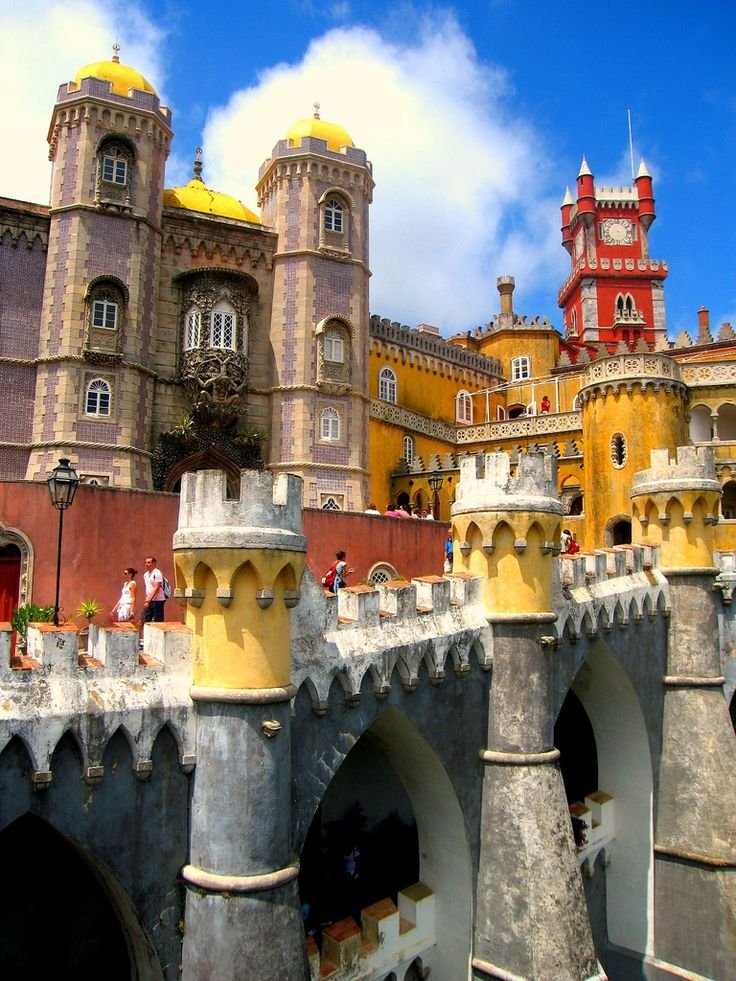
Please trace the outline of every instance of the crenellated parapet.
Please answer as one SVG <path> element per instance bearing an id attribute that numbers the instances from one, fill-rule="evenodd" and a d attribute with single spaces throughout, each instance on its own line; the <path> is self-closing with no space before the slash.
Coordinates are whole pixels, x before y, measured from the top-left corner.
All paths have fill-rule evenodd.
<path id="1" fill-rule="evenodd" d="M 179 525 L 173 542 L 176 570 L 176 596 L 187 606 L 187 623 L 195 637 L 194 682 L 208 687 L 248 689 L 284 688 L 289 685 L 289 614 L 300 598 L 299 588 L 305 564 L 306 541 L 302 533 L 302 480 L 292 475 L 242 472 L 239 498 L 229 499 L 225 475 L 219 471 L 202 471 L 183 475 Z"/>
<path id="2" fill-rule="evenodd" d="M 667 394 L 674 393 L 684 400 L 687 391 L 679 364 L 667 354 L 652 352 L 629 352 L 595 360 L 585 367 L 583 388 L 580 393 L 580 398 L 583 403 L 612 394 L 617 395 L 622 388 L 631 395 L 635 387 L 642 390 L 651 389 L 655 394 L 662 390 Z"/>
<path id="3" fill-rule="evenodd" d="M 678 446 L 675 459 L 671 459 L 668 448 L 651 451 L 651 467 L 634 475 L 631 493 L 634 537 L 637 541 L 645 538 L 661 547 L 664 568 L 711 568 L 713 564 L 714 526 L 718 522 L 721 487 L 716 477 L 713 451 L 711 447 Z"/>
<path id="4" fill-rule="evenodd" d="M 139 652 L 139 634 L 133 625 L 124 624 L 107 627 L 91 625 L 87 651 L 80 652 L 79 635 L 74 624 L 57 627 L 44 623 L 29 626 L 26 654 L 10 659 L 11 631 L 6 623 L 0 631 L 0 752 L 13 736 L 21 739 L 31 761 L 34 789 L 42 790 L 53 780 L 53 754 L 64 734 L 71 732 L 81 755 L 84 778 L 91 784 L 104 778 L 103 754 L 111 737 L 120 729 L 131 748 L 133 770 L 141 780 L 149 776 L 152 768 L 153 746 L 163 726 L 169 727 L 179 748 L 179 765 L 189 773 L 196 761 L 194 712 L 189 693 L 191 682 L 191 636 L 181 624 L 151 624 L 146 627 L 146 655 Z"/>
<path id="5" fill-rule="evenodd" d="M 508 454 L 487 454 L 481 458 L 468 458 L 462 461 L 460 482 L 453 508 L 454 570 L 480 576 L 484 582 L 484 600 L 488 614 L 547 614 L 551 610 L 552 558 L 558 552 L 563 508 L 557 495 L 557 468 L 555 458 L 540 452 L 520 455 L 513 477 Z"/>

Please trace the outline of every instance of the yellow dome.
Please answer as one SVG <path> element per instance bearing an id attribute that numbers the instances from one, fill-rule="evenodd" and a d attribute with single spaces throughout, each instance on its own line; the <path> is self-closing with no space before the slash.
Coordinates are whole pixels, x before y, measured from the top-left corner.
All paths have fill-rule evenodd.
<path id="1" fill-rule="evenodd" d="M 300 146 L 303 137 L 314 137 L 326 141 L 328 149 L 339 152 L 343 146 L 353 147 L 354 143 L 348 133 L 342 126 L 322 120 L 318 115 L 294 122 L 285 137 L 295 146 Z"/>
<path id="2" fill-rule="evenodd" d="M 201 179 L 194 178 L 185 186 L 164 190 L 163 205 L 176 208 L 261 224 L 260 218 L 234 197 L 214 191 L 208 188 Z"/>
<path id="3" fill-rule="evenodd" d="M 131 88 L 155 94 L 155 89 L 137 70 L 113 60 L 114 61 L 102 61 L 88 65 L 79 70 L 75 77 L 74 84 L 78 88 L 83 78 L 92 77 L 111 82 L 113 95 L 129 96 Z"/>

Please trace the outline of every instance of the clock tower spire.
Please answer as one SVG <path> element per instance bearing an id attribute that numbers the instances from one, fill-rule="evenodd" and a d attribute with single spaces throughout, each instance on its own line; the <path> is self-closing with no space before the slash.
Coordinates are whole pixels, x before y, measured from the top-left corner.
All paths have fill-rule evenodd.
<path id="1" fill-rule="evenodd" d="M 573 345 L 593 342 L 609 344 L 614 348 L 620 341 L 632 348 L 643 341 L 651 348 L 658 347 L 666 337 L 666 327 L 663 282 L 667 275 L 666 263 L 650 258 L 648 234 L 655 215 L 652 179 L 643 160 L 632 186 L 610 187 L 598 186 L 584 157 L 577 178 L 577 200 L 573 201 L 568 190 L 562 205 L 562 244 L 571 255 L 572 269 L 558 296 L 558 302 L 564 313 L 566 339 Z"/>

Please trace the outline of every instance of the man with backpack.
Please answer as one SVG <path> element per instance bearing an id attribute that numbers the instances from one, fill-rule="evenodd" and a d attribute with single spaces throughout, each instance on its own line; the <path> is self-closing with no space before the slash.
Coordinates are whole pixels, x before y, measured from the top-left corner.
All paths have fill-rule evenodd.
<path id="1" fill-rule="evenodd" d="M 144 559 L 145 568 L 144 577 L 145 592 L 141 622 L 163 622 L 165 602 L 168 597 L 165 588 L 168 584 L 161 572 L 156 566 L 156 557 L 149 556 Z"/>

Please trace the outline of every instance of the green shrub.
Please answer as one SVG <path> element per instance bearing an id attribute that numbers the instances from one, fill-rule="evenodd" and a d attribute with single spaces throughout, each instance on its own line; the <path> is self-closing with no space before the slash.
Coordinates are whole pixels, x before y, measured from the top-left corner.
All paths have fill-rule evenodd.
<path id="1" fill-rule="evenodd" d="M 54 605 L 43 606 L 39 606 L 33 603 L 26 603 L 13 610 L 11 625 L 16 632 L 19 646 L 24 648 L 26 644 L 28 624 L 36 622 L 52 622 L 54 614 Z"/>

